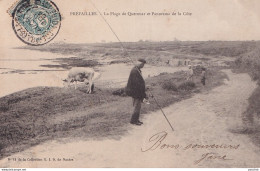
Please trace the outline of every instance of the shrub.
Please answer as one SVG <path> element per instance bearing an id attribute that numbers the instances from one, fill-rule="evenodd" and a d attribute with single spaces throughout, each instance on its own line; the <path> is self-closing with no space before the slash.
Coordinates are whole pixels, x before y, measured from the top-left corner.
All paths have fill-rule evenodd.
<path id="1" fill-rule="evenodd" d="M 165 81 L 167 82 L 163 82 L 162 87 L 164 89 L 172 91 L 177 91 L 178 90 L 176 85 L 174 85 L 176 84 L 171 81 Z"/>
<path id="2" fill-rule="evenodd" d="M 187 81 L 182 83 L 178 86 L 178 89 L 185 90 L 191 90 L 196 87 L 195 83 L 191 81 Z"/>
<path id="3" fill-rule="evenodd" d="M 125 88 L 121 88 L 119 89 L 118 89 L 112 92 L 113 95 L 122 96 L 123 97 L 127 96 L 125 92 Z"/>
<path id="4" fill-rule="evenodd" d="M 258 83 L 260 83 L 260 51 L 260 47 L 259 47 L 249 52 L 244 54 L 239 57 L 235 62 L 235 63 L 240 70 L 245 71 L 249 73 L 253 80 L 258 80 Z"/>

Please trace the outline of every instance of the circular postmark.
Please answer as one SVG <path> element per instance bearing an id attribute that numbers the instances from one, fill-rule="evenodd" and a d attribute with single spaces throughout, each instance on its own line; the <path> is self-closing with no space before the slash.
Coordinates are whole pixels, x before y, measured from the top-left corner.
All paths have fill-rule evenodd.
<path id="1" fill-rule="evenodd" d="M 61 23 L 61 16 L 57 7 L 51 0 L 21 0 L 17 5 L 12 15 L 12 26 L 15 33 L 20 40 L 27 44 L 35 46 L 43 45 L 53 40 L 58 33 L 60 29 Z"/>

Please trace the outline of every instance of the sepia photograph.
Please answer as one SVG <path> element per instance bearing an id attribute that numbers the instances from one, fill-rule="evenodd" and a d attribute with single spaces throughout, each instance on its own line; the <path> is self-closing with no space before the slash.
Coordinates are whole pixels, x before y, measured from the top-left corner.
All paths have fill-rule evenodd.
<path id="1" fill-rule="evenodd" d="M 212 168 L 260 168 L 260 13 L 260 0 L 252 0 L 132 0 L 0 0 L 0 21 L 1 25 L 0 40 L 0 168 Z"/>

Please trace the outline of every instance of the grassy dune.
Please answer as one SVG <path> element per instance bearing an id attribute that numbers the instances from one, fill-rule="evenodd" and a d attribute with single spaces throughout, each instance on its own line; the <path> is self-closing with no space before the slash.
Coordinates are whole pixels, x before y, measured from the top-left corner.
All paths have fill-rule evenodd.
<path id="1" fill-rule="evenodd" d="M 240 72 L 245 72 L 249 73 L 253 80 L 257 81 L 259 86 L 258 87 L 253 93 L 251 97 L 249 99 L 249 105 L 246 112 L 244 112 L 243 121 L 244 121 L 245 129 L 240 132 L 243 133 L 248 133 L 251 138 L 256 145 L 260 146 L 260 122 L 259 124 L 260 118 L 260 45 L 258 45 L 255 49 L 251 51 L 240 56 L 235 62 L 235 71 Z"/>

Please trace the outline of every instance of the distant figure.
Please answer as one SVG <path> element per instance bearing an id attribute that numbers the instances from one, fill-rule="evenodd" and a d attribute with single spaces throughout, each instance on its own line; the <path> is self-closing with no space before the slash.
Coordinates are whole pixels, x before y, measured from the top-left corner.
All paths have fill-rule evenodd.
<path id="1" fill-rule="evenodd" d="M 182 65 L 181 61 L 178 61 L 178 66 L 181 66 Z"/>
<path id="2" fill-rule="evenodd" d="M 147 98 L 145 91 L 146 90 L 145 86 L 145 82 L 142 76 L 141 70 L 146 62 L 144 59 L 139 59 L 138 61 L 139 63 L 131 70 L 127 85 L 125 91 L 127 95 L 132 97 L 133 101 L 134 110 L 132 115 L 130 123 L 136 125 L 140 125 L 144 123 L 139 120 L 139 119 L 141 107 L 141 104 L 145 98 Z"/>
<path id="3" fill-rule="evenodd" d="M 201 82 L 203 85 L 204 86 L 205 86 L 206 80 L 206 68 L 203 67 L 202 69 L 201 78 Z"/>
<path id="4" fill-rule="evenodd" d="M 191 65 L 187 66 L 189 67 L 187 79 L 189 81 L 193 81 L 193 76 L 194 74 L 193 69 Z"/>

